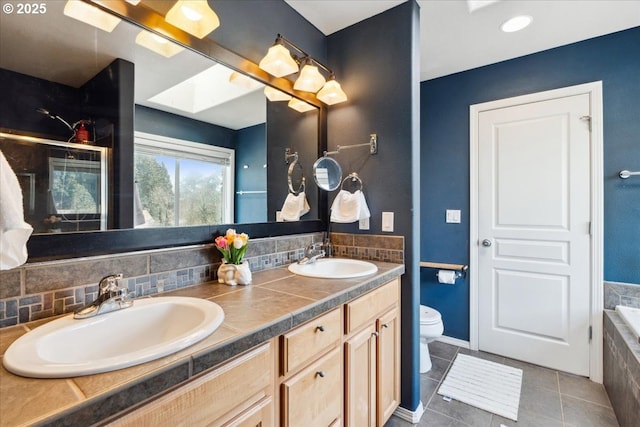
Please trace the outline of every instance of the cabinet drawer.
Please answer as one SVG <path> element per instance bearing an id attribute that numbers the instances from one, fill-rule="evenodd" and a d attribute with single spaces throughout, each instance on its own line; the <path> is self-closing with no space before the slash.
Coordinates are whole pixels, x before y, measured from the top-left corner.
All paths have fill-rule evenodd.
<path id="1" fill-rule="evenodd" d="M 211 372 L 202 376 L 134 411 L 116 420 L 111 426 L 159 426 L 163 425 L 180 426 L 197 426 L 208 425 L 223 416 L 232 417 L 266 396 L 270 391 L 273 378 L 273 352 L 269 343 L 247 353 Z"/>
<path id="2" fill-rule="evenodd" d="M 267 397 L 242 413 L 242 414 L 238 416 L 229 422 L 223 424 L 223 427 L 270 427 L 274 426 L 273 415 L 273 400 L 271 397 Z"/>
<path id="3" fill-rule="evenodd" d="M 379 288 L 372 291 L 347 304 L 345 310 L 345 314 L 346 320 L 345 325 L 346 333 L 350 333 L 362 326 L 367 322 L 393 305 L 398 303 L 399 293 L 399 279 L 395 279 Z"/>
<path id="4" fill-rule="evenodd" d="M 305 363 L 340 341 L 342 333 L 341 326 L 341 315 L 339 308 L 314 319 L 281 337 L 282 346 L 281 373 L 284 375 L 300 367 Z"/>
<path id="5" fill-rule="evenodd" d="M 342 393 L 343 383 L 342 360 L 340 348 L 336 348 L 332 351 L 282 384 L 282 416 L 281 425 L 288 427 L 298 426 L 305 427 L 325 427 L 333 424 L 342 417 Z"/>

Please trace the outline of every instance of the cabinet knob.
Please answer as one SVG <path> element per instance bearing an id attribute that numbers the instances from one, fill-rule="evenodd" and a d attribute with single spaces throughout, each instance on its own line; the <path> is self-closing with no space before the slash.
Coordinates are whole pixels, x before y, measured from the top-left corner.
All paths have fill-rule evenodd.
<path id="1" fill-rule="evenodd" d="M 378 337 L 379 335 L 380 334 L 376 331 L 372 333 L 372 335 Z"/>
<path id="2" fill-rule="evenodd" d="M 384 323 L 386 324 L 382 324 L 383 329 L 384 328 L 388 328 L 389 327 L 388 324 Z"/>
<path id="3" fill-rule="evenodd" d="M 316 331 L 324 332 L 325 330 L 324 326 L 321 325 L 316 327 Z"/>
<path id="4" fill-rule="evenodd" d="M 322 378 L 326 377 L 325 376 L 325 375 L 324 371 L 317 371 L 316 374 L 316 376 L 318 376 Z"/>

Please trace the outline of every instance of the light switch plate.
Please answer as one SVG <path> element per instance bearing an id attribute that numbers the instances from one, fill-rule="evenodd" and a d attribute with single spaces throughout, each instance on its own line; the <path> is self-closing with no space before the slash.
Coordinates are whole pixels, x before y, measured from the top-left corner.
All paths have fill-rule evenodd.
<path id="1" fill-rule="evenodd" d="M 382 231 L 387 232 L 393 232 L 394 230 L 394 213 L 392 212 L 382 212 Z"/>
<path id="2" fill-rule="evenodd" d="M 461 223 L 461 210 L 455 210 L 447 209 L 446 212 L 446 223 Z"/>
<path id="3" fill-rule="evenodd" d="M 359 229 L 362 230 L 369 230 L 370 228 L 370 220 L 367 216 L 367 218 L 363 218 L 359 220 Z"/>
<path id="4" fill-rule="evenodd" d="M 283 219 L 281 211 L 276 211 L 276 221 L 279 222 L 283 222 Z"/>

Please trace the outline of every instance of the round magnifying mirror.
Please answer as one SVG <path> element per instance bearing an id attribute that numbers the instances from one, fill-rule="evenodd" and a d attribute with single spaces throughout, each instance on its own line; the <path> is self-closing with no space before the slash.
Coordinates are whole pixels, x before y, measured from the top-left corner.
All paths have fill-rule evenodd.
<path id="1" fill-rule="evenodd" d="M 342 179 L 342 169 L 338 162 L 333 158 L 324 156 L 318 159 L 313 166 L 313 173 L 314 179 L 318 187 L 326 191 L 331 191 L 335 190 L 340 186 Z"/>

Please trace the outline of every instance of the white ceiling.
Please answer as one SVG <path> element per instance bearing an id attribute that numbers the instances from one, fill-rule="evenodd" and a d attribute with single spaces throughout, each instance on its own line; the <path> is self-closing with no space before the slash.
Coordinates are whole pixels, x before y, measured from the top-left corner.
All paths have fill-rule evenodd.
<path id="1" fill-rule="evenodd" d="M 492 0 L 484 2 L 484 6 L 471 12 L 467 0 L 418 0 L 420 9 L 421 81 L 438 77 L 490 64 L 622 30 L 640 25 L 640 0 Z M 406 0 L 340 0 L 284 0 L 326 36 L 403 3 Z M 500 31 L 499 26 L 509 18 L 521 14 L 533 16 L 533 23 L 521 32 L 507 34 Z"/>

